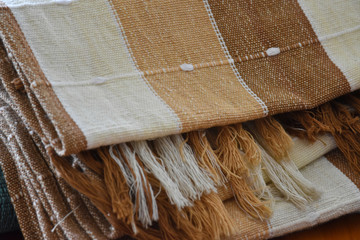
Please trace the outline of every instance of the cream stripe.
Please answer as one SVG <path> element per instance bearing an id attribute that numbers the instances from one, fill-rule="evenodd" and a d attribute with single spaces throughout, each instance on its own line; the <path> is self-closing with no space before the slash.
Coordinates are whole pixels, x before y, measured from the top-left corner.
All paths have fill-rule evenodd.
<path id="1" fill-rule="evenodd" d="M 346 77 L 350 85 L 352 91 L 356 90 L 360 88 L 360 35 L 360 5 L 358 0 L 349 0 L 345 1 L 341 0 L 330 0 L 326 1 L 308 0 L 298 0 L 299 4 L 308 18 L 323 47 L 331 60 L 336 64 Z"/>
<path id="2" fill-rule="evenodd" d="M 6 3 L 10 3 L 12 12 L 15 16 L 45 75 L 52 85 L 56 94 L 66 110 L 83 132 L 87 140 L 89 148 L 132 140 L 146 139 L 152 137 L 155 131 L 160 136 L 178 133 L 180 121 L 176 115 L 149 87 L 142 77 L 132 60 L 125 41 L 109 4 L 106 0 L 98 1 L 79 0 L 63 4 L 56 3 L 42 4 L 44 1 L 23 1 L 7 0 Z M 77 85 L 76 83 L 86 82 L 94 79 L 125 75 L 129 77 L 116 79 L 99 85 Z M 27 2 L 32 3 L 26 6 Z"/>
<path id="3" fill-rule="evenodd" d="M 216 21 L 212 13 L 208 0 L 203 0 L 204 4 L 212 25 L 220 43 L 222 49 L 223 49 L 227 59 L 230 64 L 232 69 L 238 80 L 248 93 L 259 103 L 263 110 L 264 114 L 264 116 L 267 116 L 269 112 L 267 107 L 263 100 L 262 100 L 249 88 L 240 75 L 234 63 L 234 59 L 231 56 L 228 50 L 224 40 L 220 32 L 216 23 Z"/>
<path id="4" fill-rule="evenodd" d="M 301 170 L 301 172 L 305 177 L 315 184 L 322 194 L 319 199 L 311 203 L 304 209 L 299 209 L 289 202 L 283 201 L 279 201 L 275 204 L 273 217 L 270 220 L 272 236 L 278 236 L 286 233 L 295 231 L 321 223 L 340 216 L 360 209 L 360 194 L 359 190 L 351 180 L 347 178 L 344 174 L 330 163 L 325 157 L 321 157 Z"/>

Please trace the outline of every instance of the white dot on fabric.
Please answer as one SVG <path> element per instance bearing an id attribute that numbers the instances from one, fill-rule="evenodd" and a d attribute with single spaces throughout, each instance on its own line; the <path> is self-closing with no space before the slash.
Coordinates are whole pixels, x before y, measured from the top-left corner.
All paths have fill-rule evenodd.
<path id="1" fill-rule="evenodd" d="M 267 48 L 266 52 L 268 56 L 274 56 L 279 54 L 280 52 L 280 48 L 276 47 L 273 47 L 268 49 Z"/>
<path id="2" fill-rule="evenodd" d="M 72 0 L 59 0 L 61 1 L 57 1 L 56 3 L 62 5 L 68 5 L 74 1 Z"/>
<path id="3" fill-rule="evenodd" d="M 183 63 L 185 64 L 180 65 L 181 70 L 186 71 L 193 71 L 194 70 L 194 66 L 191 64 Z"/>

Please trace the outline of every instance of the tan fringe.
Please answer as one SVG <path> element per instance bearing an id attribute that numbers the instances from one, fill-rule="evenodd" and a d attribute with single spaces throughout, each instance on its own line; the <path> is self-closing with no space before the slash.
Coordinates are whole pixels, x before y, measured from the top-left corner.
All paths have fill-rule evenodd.
<path id="1" fill-rule="evenodd" d="M 213 150 L 205 134 L 205 131 L 195 131 L 187 133 L 187 137 L 189 145 L 191 146 L 198 158 L 199 162 L 198 162 L 200 166 L 210 172 L 212 177 L 215 182 L 221 185 L 226 181 L 223 173 L 222 173 L 219 160 Z"/>
<path id="2" fill-rule="evenodd" d="M 237 141 L 237 136 L 238 134 L 235 128 L 231 126 L 225 126 L 220 128 L 220 131 L 217 137 L 216 141 L 217 149 L 214 151 L 217 155 L 221 162 L 224 167 L 228 169 L 232 172 L 235 171 L 241 175 L 248 176 L 249 172 L 247 164 L 244 160 L 239 148 Z M 229 174 L 226 171 L 225 174 Z"/>
<path id="3" fill-rule="evenodd" d="M 109 151 L 112 158 L 116 158 L 118 160 L 117 165 L 123 167 L 123 169 L 120 168 L 122 173 L 127 181 L 130 188 L 130 195 L 134 198 L 135 204 L 135 209 L 137 220 L 141 221 L 144 226 L 146 227 L 152 223 L 152 220 L 157 220 L 158 216 L 157 205 L 155 201 L 152 189 L 148 181 L 148 177 L 145 169 L 143 165 L 139 160 L 138 156 L 134 153 L 132 148 L 125 143 L 117 146 L 110 146 Z"/>
<path id="4" fill-rule="evenodd" d="M 52 150 L 49 154 L 56 169 L 59 173 L 62 178 L 66 181 L 75 189 L 90 199 L 91 201 L 98 209 L 107 219 L 112 225 L 116 229 L 121 233 L 131 236 L 135 237 L 132 227 L 117 218 L 117 215 L 112 212 L 112 203 L 110 195 L 106 185 L 104 181 L 100 179 L 87 175 L 80 171 L 72 167 L 70 163 L 64 159 L 57 156 L 57 154 Z M 137 232 L 136 239 L 146 239 L 157 240 L 161 239 L 161 236 L 159 230 L 153 228 L 143 229 L 140 223 L 136 223 L 137 227 Z"/>
<path id="5" fill-rule="evenodd" d="M 216 193 L 204 194 L 200 200 L 194 201 L 193 206 L 184 208 L 180 210 L 171 205 L 165 193 L 161 192 L 156 200 L 159 202 L 159 223 L 158 221 L 159 228 L 162 234 L 162 239 L 170 240 L 177 239 L 201 239 L 205 240 L 210 239 L 220 239 L 224 236 L 229 236 L 236 233 L 236 231 L 234 223 L 224 206 L 223 203 Z"/>
<path id="6" fill-rule="evenodd" d="M 283 159 L 288 156 L 288 151 L 292 146 L 293 143 L 291 138 L 280 123 L 272 116 L 260 119 L 254 121 L 254 129 L 252 129 L 257 138 L 259 142 L 267 151 L 274 159 L 279 160 Z"/>
<path id="7" fill-rule="evenodd" d="M 225 208 L 224 204 L 216 193 L 210 193 L 202 196 L 201 200 L 196 200 L 193 207 L 188 207 L 184 210 L 186 213 L 189 219 L 197 229 L 201 230 L 202 232 L 206 234 L 204 239 L 219 239 L 223 236 L 229 236 L 235 234 L 236 230 L 234 222 Z"/>
<path id="8" fill-rule="evenodd" d="M 107 148 L 100 148 L 96 150 L 103 161 L 104 169 L 104 182 L 107 188 L 109 195 L 111 199 L 112 207 L 113 212 L 116 214 L 117 218 L 123 221 L 127 224 L 130 225 L 133 220 L 133 205 L 130 198 L 129 192 L 129 188 L 123 175 L 122 175 L 119 167 L 111 157 Z"/>
<path id="9" fill-rule="evenodd" d="M 244 152 L 244 156 L 249 164 L 248 163 L 249 171 L 248 184 L 252 188 L 254 192 L 257 197 L 265 202 L 270 208 L 273 204 L 273 199 L 271 194 L 267 186 L 262 173 L 261 164 L 262 160 L 261 151 L 258 144 L 253 137 L 251 133 L 244 129 L 243 124 L 237 124 L 234 126 L 238 134 L 236 139 L 239 145 L 241 151 Z"/>
<path id="10" fill-rule="evenodd" d="M 237 138 L 236 138 L 239 144 L 240 148 L 240 150 L 244 152 L 246 159 L 250 162 L 251 166 L 258 166 L 261 162 L 261 155 L 260 150 L 258 146 L 250 132 L 249 132 L 243 128 L 242 124 L 237 124 L 234 126 L 237 132 Z"/>
<path id="11" fill-rule="evenodd" d="M 292 112 L 281 115 L 278 116 L 284 124 L 287 132 L 292 135 L 301 138 L 305 138 L 314 143 L 318 138 L 319 135 L 325 132 L 330 132 L 330 128 L 315 118 L 315 113 L 311 111 L 306 110 L 301 112 Z"/>
<path id="12" fill-rule="evenodd" d="M 360 172 L 360 120 L 358 116 L 354 116 L 350 111 L 348 107 L 344 105 L 334 101 L 330 106 L 330 103 L 322 105 L 319 112 L 321 121 L 322 121 L 331 128 L 331 134 L 333 135 L 338 147 L 340 150 L 351 164 L 352 167 L 358 172 Z"/>
<path id="13" fill-rule="evenodd" d="M 248 165 L 240 152 L 237 140 L 238 134 L 237 130 L 234 127 L 226 126 L 221 128 L 221 129 L 216 140 L 217 148 L 215 152 L 220 160 L 222 165 L 223 171 L 228 180 L 236 200 L 241 208 L 246 212 L 253 217 L 261 219 L 270 217 L 272 211 L 267 205 L 267 203 L 262 201 L 256 197 L 248 182 L 249 172 Z"/>
<path id="14" fill-rule="evenodd" d="M 359 109 L 359 99 L 352 94 L 341 99 L 332 101 L 324 104 L 310 111 L 285 114 L 281 116 L 287 128 L 294 134 L 300 137 L 305 137 L 312 141 L 317 140 L 318 135 L 324 133 L 328 132 L 333 135 L 334 138 L 338 147 L 350 163 L 354 170 L 360 173 L 360 121 L 358 109 Z M 349 103 L 349 106 L 339 102 L 342 101 Z"/>
<path id="15" fill-rule="evenodd" d="M 114 201 L 118 200 L 130 204 L 127 191 L 120 191 L 127 187 L 124 177 L 119 175 L 120 171 L 117 165 L 111 157 L 107 148 L 97 149 L 98 156 L 92 157 L 103 159 L 104 178 L 111 174 L 108 180 L 95 178 L 76 169 L 68 162 L 52 153 L 52 158 L 55 168 L 59 173 L 70 185 L 89 198 L 94 204 L 117 230 L 137 239 L 205 239 L 219 239 L 223 236 L 229 236 L 235 233 L 235 228 L 232 220 L 219 197 L 214 193 L 203 195 L 200 200 L 196 200 L 192 207 L 187 207 L 181 210 L 173 206 L 170 202 L 165 192 L 161 190 L 160 182 L 150 174 L 148 180 L 158 194 L 156 201 L 159 207 L 159 222 L 152 227 L 144 229 L 138 221 L 135 222 L 138 234 L 134 235 L 131 224 L 128 217 L 125 222 L 118 218 L 119 212 L 131 218 L 133 208 L 128 205 L 129 211 L 126 213 L 126 206 L 122 206 L 118 203 L 120 209 L 114 208 Z M 115 196 L 117 192 L 120 196 Z"/>
<path id="16" fill-rule="evenodd" d="M 341 99 L 348 105 L 352 107 L 356 111 L 357 115 L 360 115 L 360 91 L 356 91 L 356 92 L 346 95 Z"/>
<path id="17" fill-rule="evenodd" d="M 103 176 L 104 172 L 104 166 L 102 160 L 98 155 L 97 151 L 95 150 L 88 150 L 90 151 L 85 151 L 81 152 L 77 155 L 80 161 L 86 165 L 87 167 L 100 176 Z"/>

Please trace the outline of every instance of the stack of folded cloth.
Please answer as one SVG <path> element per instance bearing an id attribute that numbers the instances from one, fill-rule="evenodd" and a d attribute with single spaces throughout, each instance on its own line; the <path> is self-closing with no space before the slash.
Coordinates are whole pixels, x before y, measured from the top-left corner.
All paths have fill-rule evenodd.
<path id="1" fill-rule="evenodd" d="M 123 237 L 144 239 L 265 239 L 312 226 L 360 209 L 360 92 L 360 5 L 357 0 L 341 1 L 294 0 L 284 1 L 254 0 L 250 1 L 216 0 L 190 1 L 163 0 L 159 1 L 118 0 L 1 0 L 0 12 L 0 162 L 24 239 L 115 239 Z"/>

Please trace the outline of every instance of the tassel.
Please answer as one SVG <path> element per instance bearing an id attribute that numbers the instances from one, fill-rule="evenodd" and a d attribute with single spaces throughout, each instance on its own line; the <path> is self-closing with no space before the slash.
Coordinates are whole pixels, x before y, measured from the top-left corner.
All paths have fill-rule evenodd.
<path id="1" fill-rule="evenodd" d="M 229 236 L 235 234 L 236 232 L 235 224 L 227 211 L 223 203 L 219 197 L 216 193 L 209 193 L 211 194 L 206 194 L 201 197 L 201 200 L 196 200 L 193 207 L 189 207 L 184 210 L 186 213 L 189 219 L 197 229 L 201 230 L 206 234 L 205 239 L 219 239 L 224 236 Z"/>
<path id="2" fill-rule="evenodd" d="M 292 146 L 293 143 L 291 138 L 286 132 L 282 125 L 276 120 L 272 117 L 267 117 L 253 121 L 254 125 L 253 124 L 252 132 L 256 137 L 257 141 L 263 146 L 272 157 L 278 161 L 288 156 L 288 151 Z"/>
<path id="3" fill-rule="evenodd" d="M 146 141 L 137 141 L 135 142 L 131 142 L 132 147 L 143 163 L 146 167 L 160 182 L 162 186 L 166 191 L 168 196 L 171 203 L 176 205 L 180 209 L 186 206 L 191 206 L 191 201 L 184 197 L 180 190 L 178 185 L 174 182 L 168 173 L 163 162 L 153 154 L 153 152 L 150 148 Z"/>
<path id="4" fill-rule="evenodd" d="M 290 201 L 300 208 L 304 208 L 306 204 L 317 196 L 317 192 L 311 183 L 303 177 L 296 167 L 292 161 L 277 161 L 268 154 L 265 149 L 259 146 L 262 152 L 262 161 L 264 165 L 264 169 L 268 176 L 271 180 L 277 189 L 285 196 L 286 200 Z"/>
<path id="5" fill-rule="evenodd" d="M 109 151 L 111 156 L 116 162 L 119 166 L 122 172 L 125 177 L 127 183 L 130 188 L 130 194 L 134 197 L 135 207 L 139 221 L 142 223 L 145 228 L 152 224 L 152 220 L 158 220 L 158 211 L 156 202 L 153 191 L 147 180 L 147 177 L 143 167 L 141 165 L 136 157 L 136 154 L 127 146 L 128 145 L 124 143 L 114 146 L 110 146 Z"/>
<path id="6" fill-rule="evenodd" d="M 237 142 L 239 143 L 240 149 L 243 152 L 248 164 L 249 170 L 248 184 L 251 186 L 255 194 L 258 198 L 262 200 L 271 207 L 273 205 L 272 196 L 266 183 L 263 176 L 263 172 L 261 168 L 261 152 L 259 147 L 252 135 L 252 134 L 243 128 L 242 124 L 237 124 L 234 126 L 237 132 Z"/>
<path id="7" fill-rule="evenodd" d="M 213 150 L 206 136 L 206 131 L 195 131 L 187 133 L 187 137 L 190 145 L 193 149 L 196 155 L 198 160 L 198 164 L 203 168 L 210 172 L 213 179 L 217 184 L 218 186 L 222 186 L 227 181 L 223 173 L 222 173 L 219 160 Z"/>
<path id="8" fill-rule="evenodd" d="M 100 176 L 103 176 L 104 172 L 104 165 L 102 161 L 102 157 L 99 157 L 97 152 L 95 151 L 97 150 L 91 150 L 87 151 L 84 151 L 79 153 L 77 156 L 78 157 L 80 162 L 84 163 L 87 167 Z"/>
<path id="9" fill-rule="evenodd" d="M 345 157 L 350 163 L 352 167 L 355 171 L 360 172 L 360 118 L 352 113 L 348 107 L 335 101 L 333 101 L 330 106 L 330 103 L 320 106 L 319 117 L 321 122 L 322 121 L 331 128 L 331 133 L 334 137 L 335 140 L 338 147 Z"/>
<path id="10" fill-rule="evenodd" d="M 157 154 L 167 169 L 169 175 L 179 188 L 183 195 L 187 198 L 192 200 L 199 199 L 203 193 L 208 193 L 215 190 L 214 182 L 212 181 L 209 173 L 199 167 L 195 157 L 191 149 L 181 136 L 182 135 L 175 135 L 170 137 L 165 137 L 154 140 L 153 144 Z"/>
<path id="11" fill-rule="evenodd" d="M 259 200 L 255 195 L 253 191 L 250 187 L 248 183 L 249 171 L 247 164 L 244 160 L 244 158 L 241 154 L 238 144 L 236 140 L 238 134 L 235 128 L 229 126 L 225 126 L 221 128 L 221 129 L 216 140 L 217 148 L 215 152 L 220 160 L 223 171 L 229 182 L 229 184 L 233 192 L 235 199 L 241 208 L 250 215 L 254 217 L 259 219 L 268 218 L 271 214 L 271 209 L 264 203 Z"/>
<path id="12" fill-rule="evenodd" d="M 93 176 L 84 174 L 84 173 L 72 167 L 70 163 L 66 160 L 57 156 L 55 152 L 52 150 L 48 152 L 48 153 L 55 168 L 61 177 L 75 189 L 86 196 L 107 219 L 115 229 L 127 235 L 135 237 L 132 227 L 117 218 L 117 214 L 113 214 L 112 209 L 112 202 L 107 187 L 102 179 L 94 178 Z M 159 230 L 151 228 L 145 230 L 135 222 L 134 223 L 137 227 L 137 233 L 136 238 L 141 239 L 161 240 L 161 236 Z"/>
<path id="13" fill-rule="evenodd" d="M 305 110 L 307 111 L 296 112 L 292 112 L 284 114 L 278 116 L 281 120 L 286 129 L 291 135 L 296 136 L 300 138 L 306 138 L 311 142 L 315 142 L 318 138 L 319 135 L 326 132 L 330 132 L 330 128 L 315 118 L 315 113 L 311 111 Z"/>
<path id="14" fill-rule="evenodd" d="M 360 139 L 360 120 L 359 116 L 355 116 L 357 107 L 357 101 L 353 99 L 356 97 L 354 96 L 347 98 L 353 100 L 352 108 L 335 100 L 324 104 L 309 112 L 299 112 L 291 114 L 285 114 L 280 118 L 289 120 L 285 123 L 289 129 L 299 137 L 306 137 L 310 140 L 316 139 L 318 135 L 327 132 L 332 134 L 340 151 L 344 154 L 345 158 L 350 162 L 352 167 L 355 171 L 360 172 L 360 142 L 357 140 Z M 306 135 L 302 133 L 306 131 Z M 302 134 L 296 134 L 300 132 Z"/>
<path id="15" fill-rule="evenodd" d="M 219 239 L 223 236 L 229 236 L 236 233 L 235 224 L 225 208 L 221 200 L 216 193 L 212 192 L 208 194 L 203 194 L 200 200 L 195 200 L 193 206 L 180 209 L 175 208 L 171 206 L 166 194 L 164 192 L 160 192 L 157 199 L 159 206 L 159 223 L 158 221 L 159 228 L 162 234 L 162 239 L 166 239 L 170 240 L 177 239 Z M 161 187 L 160 186 L 156 179 L 150 180 L 155 190 Z"/>
<path id="16" fill-rule="evenodd" d="M 123 175 L 122 175 L 119 167 L 111 156 L 107 148 L 99 148 L 97 151 L 99 155 L 103 161 L 104 169 L 104 182 L 106 185 L 111 199 L 113 212 L 116 214 L 117 218 L 121 220 L 130 225 L 133 220 L 133 205 L 130 198 L 129 193 L 129 188 Z"/>
<path id="17" fill-rule="evenodd" d="M 246 131 L 243 127 L 242 124 L 237 124 L 234 126 L 237 132 L 237 134 L 236 138 L 239 144 L 240 148 L 241 151 L 244 152 L 245 156 L 247 160 L 250 164 L 250 166 L 259 166 L 261 161 L 261 156 L 259 148 L 250 132 Z"/>
<path id="18" fill-rule="evenodd" d="M 149 180 L 155 191 L 158 191 L 157 200 L 159 207 L 159 214 L 158 229 L 161 231 L 162 239 L 220 239 L 221 236 L 229 236 L 235 233 L 235 228 L 234 223 L 224 206 L 223 203 L 216 193 L 212 192 L 208 194 L 203 194 L 200 200 L 195 200 L 192 207 L 186 207 L 182 209 L 174 208 L 171 204 L 166 193 L 161 190 L 160 182 L 153 176 L 149 175 Z"/>
<path id="19" fill-rule="evenodd" d="M 355 111 L 357 115 L 360 115 L 360 91 L 357 91 L 350 94 L 348 94 L 342 97 L 341 100 L 346 104 L 352 107 Z"/>

